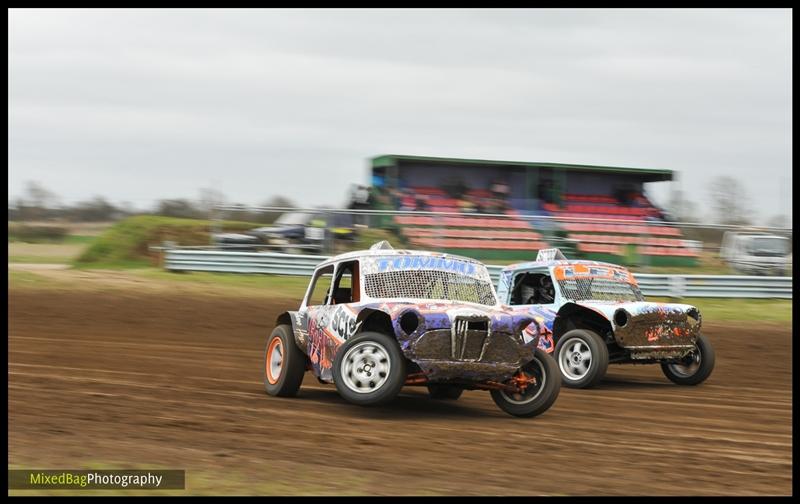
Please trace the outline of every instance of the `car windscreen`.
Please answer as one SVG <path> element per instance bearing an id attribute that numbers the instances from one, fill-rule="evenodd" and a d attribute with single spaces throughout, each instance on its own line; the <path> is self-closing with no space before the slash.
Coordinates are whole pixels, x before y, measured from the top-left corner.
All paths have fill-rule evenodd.
<path id="1" fill-rule="evenodd" d="M 748 249 L 751 254 L 757 256 L 764 256 L 781 257 L 788 254 L 789 244 L 788 240 L 780 237 L 755 237 L 750 239 L 750 243 Z"/>
<path id="2" fill-rule="evenodd" d="M 566 299 L 581 301 L 595 300 L 602 301 L 644 301 L 643 296 L 631 273 L 622 268 L 576 264 L 554 268 L 554 274 L 562 296 Z"/>
<path id="3" fill-rule="evenodd" d="M 443 256 L 407 254 L 403 255 L 374 257 L 364 261 L 364 289 L 367 295 L 373 298 L 400 298 L 444 300 L 476 303 L 491 306 L 497 303 L 490 276 L 484 265 L 475 262 Z"/>

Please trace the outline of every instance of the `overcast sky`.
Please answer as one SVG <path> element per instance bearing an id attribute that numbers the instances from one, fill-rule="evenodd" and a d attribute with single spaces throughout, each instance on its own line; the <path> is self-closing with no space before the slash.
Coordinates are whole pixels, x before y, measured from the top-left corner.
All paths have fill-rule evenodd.
<path id="1" fill-rule="evenodd" d="M 231 201 L 256 205 L 278 193 L 304 205 L 342 205 L 351 182 L 367 182 L 367 158 L 385 153 L 663 168 L 678 171 L 681 188 L 704 209 L 708 208 L 708 184 L 715 176 L 730 174 L 745 183 L 758 222 L 791 209 L 791 11 L 785 10 L 347 10 L 11 10 L 9 21 L 9 199 L 21 196 L 27 180 L 38 180 L 68 203 L 99 195 L 144 208 L 163 197 L 197 197 L 199 187 L 215 186 Z M 655 200 L 666 202 L 669 183 L 649 185 Z"/>

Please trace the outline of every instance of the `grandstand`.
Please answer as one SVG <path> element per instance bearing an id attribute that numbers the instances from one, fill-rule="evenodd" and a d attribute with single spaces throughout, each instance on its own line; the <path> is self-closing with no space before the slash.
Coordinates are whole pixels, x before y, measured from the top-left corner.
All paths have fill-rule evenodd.
<path id="1" fill-rule="evenodd" d="M 510 218 L 407 216 L 395 216 L 388 224 L 412 246 L 436 249 L 483 259 L 532 259 L 538 249 L 554 245 L 570 249 L 578 257 L 628 264 L 642 262 L 653 265 L 696 265 L 698 252 L 685 246 L 680 229 L 658 225 L 666 216 L 646 195 L 645 184 L 673 180 L 672 170 L 566 164 L 521 162 L 394 155 L 381 155 L 370 160 L 374 206 L 378 208 L 420 211 L 505 214 Z M 550 222 L 534 217 L 553 216 L 552 225 L 540 225 L 536 230 L 532 222 Z M 575 220 L 579 218 L 607 219 L 602 223 Z"/>

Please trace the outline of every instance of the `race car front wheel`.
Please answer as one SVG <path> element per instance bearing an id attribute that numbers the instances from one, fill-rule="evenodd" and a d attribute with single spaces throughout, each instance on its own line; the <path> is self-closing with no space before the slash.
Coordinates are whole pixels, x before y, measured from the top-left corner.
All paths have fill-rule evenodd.
<path id="1" fill-rule="evenodd" d="M 360 405 L 375 405 L 384 404 L 394 399 L 399 393 L 406 380 L 406 361 L 395 339 L 384 334 L 375 332 L 364 332 L 348 339 L 337 351 L 333 367 L 334 381 L 339 394 L 349 402 Z"/>
<path id="2" fill-rule="evenodd" d="M 491 395 L 497 406 L 508 414 L 519 417 L 533 417 L 541 414 L 548 410 L 556 400 L 560 391 L 561 380 L 557 364 L 552 357 L 541 349 L 536 349 L 533 360 L 524 366 L 516 376 L 517 380 L 524 378 L 528 383 L 523 390 L 514 393 L 503 390 L 491 390 Z"/>
<path id="3" fill-rule="evenodd" d="M 677 362 L 661 362 L 662 371 L 667 378 L 673 382 L 680 385 L 696 385 L 701 383 L 707 379 L 713 370 L 715 362 L 715 357 L 714 350 L 709 340 L 704 335 L 699 334 L 695 344 L 695 348 L 684 358 Z"/>
<path id="4" fill-rule="evenodd" d="M 604 376 L 607 370 L 609 359 L 607 346 L 600 336 L 591 330 L 583 329 L 574 329 L 566 333 L 559 338 L 554 354 L 557 361 L 564 385 L 571 388 L 588 388 L 597 384 Z"/>
<path id="5" fill-rule="evenodd" d="M 283 324 L 276 327 L 268 339 L 265 351 L 264 366 L 264 383 L 267 393 L 274 396 L 291 397 L 296 395 L 302 382 L 306 366 L 306 357 L 295 343 L 290 325 Z"/>

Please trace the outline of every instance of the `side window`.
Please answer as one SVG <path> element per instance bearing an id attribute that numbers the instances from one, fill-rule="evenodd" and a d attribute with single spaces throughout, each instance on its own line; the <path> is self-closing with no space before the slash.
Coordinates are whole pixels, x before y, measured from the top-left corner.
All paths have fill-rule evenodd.
<path id="1" fill-rule="evenodd" d="M 350 303 L 359 301 L 359 292 L 358 277 L 359 273 L 358 268 L 358 261 L 352 261 L 339 264 L 336 275 L 336 280 L 334 284 L 333 304 L 337 304 Z"/>
<path id="2" fill-rule="evenodd" d="M 326 304 L 327 298 L 331 288 L 333 277 L 334 267 L 331 265 L 317 271 L 313 280 L 312 279 L 313 284 L 306 303 L 309 306 L 313 306 Z"/>
<path id="3" fill-rule="evenodd" d="M 551 304 L 555 302 L 555 287 L 549 272 L 539 273 L 526 272 L 518 274 L 514 278 L 511 300 L 510 305 Z"/>

